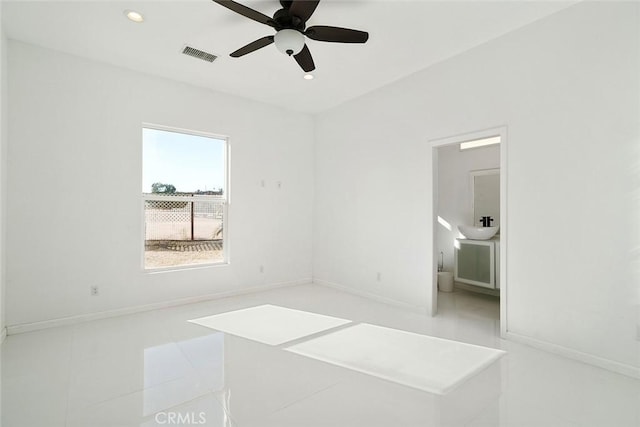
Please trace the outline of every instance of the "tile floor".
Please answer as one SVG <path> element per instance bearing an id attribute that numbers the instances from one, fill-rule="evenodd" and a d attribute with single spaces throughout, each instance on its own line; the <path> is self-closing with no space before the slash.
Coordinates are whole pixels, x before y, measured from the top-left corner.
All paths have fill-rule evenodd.
<path id="1" fill-rule="evenodd" d="M 99 427 L 185 425 L 238 427 L 377 426 L 391 427 L 410 426 L 640 426 L 640 381 L 500 339 L 497 299 L 461 291 L 440 295 L 440 315 L 431 318 L 319 286 L 307 285 L 74 325 L 7 337 L 1 349 L 2 427 L 47 427 L 66 426 Z M 446 395 L 439 396 L 284 351 L 280 346 L 272 346 L 217 332 L 186 320 L 262 304 L 271 304 L 507 350 L 508 355 Z"/>

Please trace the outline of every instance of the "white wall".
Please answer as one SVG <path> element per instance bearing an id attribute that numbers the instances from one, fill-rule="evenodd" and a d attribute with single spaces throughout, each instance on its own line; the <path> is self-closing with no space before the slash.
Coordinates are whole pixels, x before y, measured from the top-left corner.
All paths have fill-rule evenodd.
<path id="1" fill-rule="evenodd" d="M 471 190 L 470 171 L 500 168 L 500 146 L 496 145 L 468 150 L 460 151 L 458 143 L 438 148 L 438 199 L 437 214 L 450 224 L 451 231 L 439 224 L 436 229 L 437 251 L 443 253 L 445 271 L 454 272 L 454 241 L 459 236 L 458 225 L 474 225 L 478 219 L 473 217 L 472 204 L 473 195 Z"/>
<path id="2" fill-rule="evenodd" d="M 430 307 L 432 279 L 431 192 L 432 180 L 428 140 L 446 137 L 504 125 L 508 126 L 508 185 L 507 327 L 510 334 L 623 365 L 631 370 L 640 366 L 640 344 L 636 339 L 636 306 L 638 299 L 640 240 L 638 231 L 639 116 L 639 4 L 584 2 L 318 116 L 316 128 L 316 205 L 314 231 L 314 279 L 424 307 Z M 376 271 L 382 272 L 382 281 L 376 281 Z"/>
<path id="3" fill-rule="evenodd" d="M 7 60 L 6 56 L 7 48 L 7 43 L 2 24 L 2 11 L 3 5 L 0 1 L 0 334 L 4 333 L 6 324 L 5 313 L 6 263 L 6 184 L 7 164 L 6 159 L 7 147 L 7 122 L 6 118 L 7 112 Z"/>
<path id="4" fill-rule="evenodd" d="M 15 325 L 203 295 L 244 290 L 251 287 L 311 280 L 311 258 L 313 183 L 313 119 L 309 116 L 110 66 L 26 44 L 9 41 L 9 90 L 8 201 L 7 264 L 7 325 Z M 142 272 L 141 153 L 141 124 L 145 122 L 230 136 L 231 155 L 231 202 L 229 220 L 231 265 L 152 274 Z M 89 286 L 99 285 L 100 296 L 90 297 Z M 277 190 L 275 182 L 282 181 L 282 188 Z M 263 275 L 259 270 L 260 265 L 266 266 Z"/>

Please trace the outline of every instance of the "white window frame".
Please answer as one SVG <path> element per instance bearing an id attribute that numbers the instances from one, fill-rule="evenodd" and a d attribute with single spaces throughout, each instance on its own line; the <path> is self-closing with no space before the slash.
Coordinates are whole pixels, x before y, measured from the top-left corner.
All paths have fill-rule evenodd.
<path id="1" fill-rule="evenodd" d="M 230 196 L 230 144 L 228 136 L 161 125 L 146 123 L 142 123 L 141 132 L 145 129 L 150 129 L 187 135 L 197 136 L 221 140 L 225 141 L 223 159 L 224 175 L 224 191 L 221 196 L 215 195 L 181 196 L 156 196 L 142 192 L 141 209 L 141 222 L 142 226 L 141 245 L 141 264 L 143 271 L 151 274 L 179 270 L 187 270 L 229 265 L 230 263 L 230 256 L 229 237 L 231 228 L 229 218 Z M 151 268 L 147 268 L 145 264 L 146 240 L 146 231 L 145 202 L 150 200 L 171 201 L 183 201 L 192 202 L 199 201 L 204 202 L 211 201 L 222 202 L 223 206 L 223 257 L 222 261 L 213 261 L 209 263 L 192 264 Z M 144 166 L 144 156 L 140 156 L 142 160 L 141 171 Z M 143 140 L 141 136 L 141 148 Z"/>

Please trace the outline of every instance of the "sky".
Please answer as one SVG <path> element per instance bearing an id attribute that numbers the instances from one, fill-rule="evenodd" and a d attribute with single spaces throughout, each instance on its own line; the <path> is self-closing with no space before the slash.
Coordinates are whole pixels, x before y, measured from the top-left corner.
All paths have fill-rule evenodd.
<path id="1" fill-rule="evenodd" d="M 198 190 L 215 190 L 224 187 L 225 147 L 226 141 L 209 137 L 199 136 L 148 128 L 143 128 L 143 172 L 142 193 L 150 193 L 152 184 L 158 182 L 175 186 L 177 192 L 194 192 Z"/>

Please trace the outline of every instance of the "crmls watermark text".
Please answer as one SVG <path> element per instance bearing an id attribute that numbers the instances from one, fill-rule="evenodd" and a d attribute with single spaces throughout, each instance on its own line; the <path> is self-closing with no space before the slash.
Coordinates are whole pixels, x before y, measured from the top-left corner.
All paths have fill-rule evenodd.
<path id="1" fill-rule="evenodd" d="M 160 412 L 155 415 L 155 420 L 157 424 L 164 425 L 201 425 L 206 423 L 206 414 L 203 412 L 196 413 L 192 412 L 183 413 L 179 412 Z"/>

